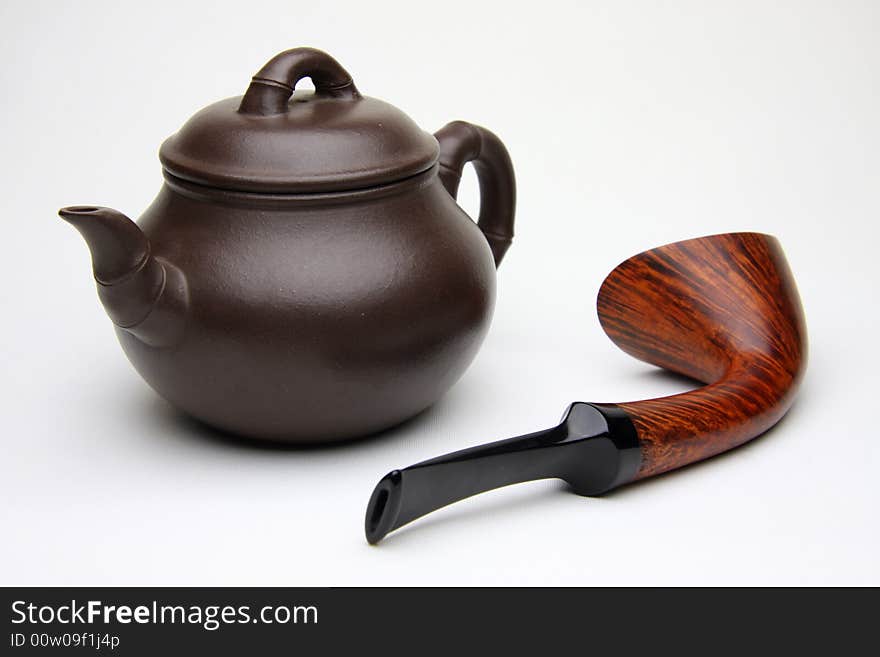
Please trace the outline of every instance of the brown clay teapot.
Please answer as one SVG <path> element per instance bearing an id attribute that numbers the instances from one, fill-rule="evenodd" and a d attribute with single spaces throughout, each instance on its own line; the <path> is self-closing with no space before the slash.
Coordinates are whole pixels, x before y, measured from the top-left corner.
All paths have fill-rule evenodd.
<path id="1" fill-rule="evenodd" d="M 308 47 L 281 52 L 257 73 L 243 96 L 222 100 L 201 110 L 160 147 L 165 183 L 138 223 L 109 208 L 77 206 L 62 209 L 59 214 L 78 229 L 90 247 L 99 296 L 115 326 L 124 351 L 143 378 L 172 404 L 212 426 L 248 437 L 293 442 L 322 442 L 366 435 L 399 423 L 431 405 L 460 377 L 475 355 L 488 328 L 495 298 L 495 270 L 511 241 L 515 198 L 514 174 L 507 151 L 495 135 L 479 126 L 453 121 L 432 137 L 394 106 L 359 94 L 350 75 L 330 55 Z M 455 203 L 460 173 L 469 160 L 475 164 L 482 196 L 478 226 Z M 304 76 L 313 79 L 314 92 L 293 91 Z"/>

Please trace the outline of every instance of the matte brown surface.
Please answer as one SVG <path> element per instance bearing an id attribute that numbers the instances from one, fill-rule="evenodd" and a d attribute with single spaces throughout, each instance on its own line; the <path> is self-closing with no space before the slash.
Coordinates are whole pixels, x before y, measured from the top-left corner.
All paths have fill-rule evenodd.
<path id="1" fill-rule="evenodd" d="M 795 283 L 777 239 L 757 233 L 737 233 L 694 239 L 650 250 L 624 262 L 607 277 L 598 296 L 598 310 L 603 329 L 620 348 L 639 359 L 709 384 L 701 389 L 673 396 L 618 405 L 630 415 L 639 435 L 643 460 L 636 479 L 658 474 L 723 452 L 754 438 L 773 426 L 789 409 L 804 372 L 807 348 L 804 319 Z"/>
<path id="2" fill-rule="evenodd" d="M 510 242 L 515 193 L 512 165 L 501 142 L 486 129 L 458 122 L 458 129 L 477 136 L 479 148 L 460 163 L 473 159 L 479 165 L 483 204 L 479 223 L 501 233 L 485 235 L 455 202 L 455 193 L 438 174 L 441 143 L 455 152 L 450 136 L 425 134 L 374 102 L 354 92 L 338 94 L 339 67 L 327 54 L 300 48 L 273 59 L 262 74 L 285 75 L 284 113 L 238 113 L 240 98 L 208 109 L 224 118 L 186 126 L 170 143 L 191 153 L 219 154 L 226 174 L 239 167 L 244 183 L 263 182 L 260 193 L 198 184 L 177 176 L 179 159 L 165 173 L 165 184 L 137 224 L 110 208 L 78 206 L 62 209 L 61 216 L 77 228 L 89 244 L 100 297 L 116 327 L 119 340 L 135 368 L 154 389 L 179 408 L 213 426 L 245 436 L 289 442 L 320 442 L 363 436 L 395 425 L 430 406 L 460 377 L 474 357 L 488 329 L 494 305 L 498 236 Z M 312 149 L 290 151 L 301 161 L 277 166 L 254 146 L 275 132 L 286 135 L 279 148 L 314 142 Z M 384 178 L 410 169 L 414 156 L 429 158 L 418 165 L 420 173 L 364 188 L 361 172 L 380 172 Z M 304 101 L 287 99 L 296 78 L 312 73 L 317 90 Z M 192 170 L 190 178 L 208 180 L 221 169 Z M 297 193 L 267 193 L 264 189 L 288 182 Z M 299 193 L 300 185 L 318 181 L 321 192 Z M 389 144 L 405 145 L 411 137 L 419 148 L 388 151 Z M 376 125 L 372 112 L 376 109 L 392 122 Z M 321 175 L 288 178 L 308 169 Z M 226 142 L 240 145 L 225 151 Z"/>
<path id="3" fill-rule="evenodd" d="M 434 134 L 440 143 L 439 175 L 449 193 L 456 198 L 463 169 L 468 162 L 472 162 L 479 178 L 481 204 L 478 224 L 489 243 L 497 266 L 502 260 L 513 239 L 513 233 L 516 193 L 513 167 L 507 150 L 496 135 L 482 127 L 462 121 L 453 121 Z"/>
<path id="4" fill-rule="evenodd" d="M 347 71 L 328 54 L 311 48 L 295 48 L 273 57 L 251 81 L 244 96 L 223 99 L 200 110 L 162 144 L 159 155 L 164 168 L 178 178 L 205 185 L 245 191 L 275 193 L 305 193 L 349 190 L 393 182 L 426 171 L 438 161 L 438 141 L 399 109 L 386 102 L 360 94 Z M 297 82 L 308 75 L 313 80 L 315 91 L 293 90 Z"/>

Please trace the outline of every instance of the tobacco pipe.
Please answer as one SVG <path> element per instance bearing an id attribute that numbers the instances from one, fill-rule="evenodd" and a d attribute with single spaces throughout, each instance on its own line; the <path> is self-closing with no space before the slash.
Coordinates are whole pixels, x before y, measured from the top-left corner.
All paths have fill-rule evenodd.
<path id="1" fill-rule="evenodd" d="M 376 486 L 368 504 L 365 521 L 366 539 L 374 544 L 394 530 L 423 515 L 475 494 L 515 483 L 546 478 L 560 478 L 569 483 L 577 495 L 599 495 L 621 485 L 672 470 L 737 447 L 770 429 L 789 410 L 805 369 L 807 345 L 803 312 L 795 283 L 777 238 L 759 233 L 732 233 L 699 238 L 663 246 L 634 256 L 616 267 L 603 282 L 598 297 L 598 314 L 604 331 L 620 348 L 636 358 L 702 382 L 704 387 L 668 397 L 618 404 L 571 403 L 559 424 L 549 429 L 452 453 L 389 473 Z"/>

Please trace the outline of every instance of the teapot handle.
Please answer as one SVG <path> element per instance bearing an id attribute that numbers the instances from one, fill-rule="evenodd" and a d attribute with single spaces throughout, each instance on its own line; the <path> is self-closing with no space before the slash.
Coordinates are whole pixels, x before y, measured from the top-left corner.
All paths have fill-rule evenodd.
<path id="1" fill-rule="evenodd" d="M 497 268 L 512 241 L 516 194 L 514 170 L 507 149 L 496 135 L 485 128 L 462 121 L 453 121 L 434 134 L 440 145 L 439 176 L 444 186 L 452 197 L 456 198 L 463 168 L 466 163 L 473 162 L 479 181 L 481 204 L 478 225 L 489 243 Z"/>
<path id="2" fill-rule="evenodd" d="M 340 98 L 359 99 L 360 95 L 349 73 L 331 55 L 313 48 L 301 47 L 285 51 L 272 58 L 253 78 L 242 100 L 238 111 L 243 114 L 266 116 L 284 113 L 295 86 L 303 77 L 311 77 L 316 93 L 322 93 Z"/>

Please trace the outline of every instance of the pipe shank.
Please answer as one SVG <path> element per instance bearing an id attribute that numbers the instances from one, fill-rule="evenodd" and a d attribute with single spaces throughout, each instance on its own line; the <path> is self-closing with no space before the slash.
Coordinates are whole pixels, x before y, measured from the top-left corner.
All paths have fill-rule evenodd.
<path id="1" fill-rule="evenodd" d="M 778 422 L 792 404 L 806 366 L 807 342 L 804 317 L 796 285 L 781 247 L 773 236 L 755 233 L 732 233 L 683 241 L 642 253 L 620 264 L 604 281 L 598 297 L 598 312 L 604 331 L 621 349 L 639 359 L 708 384 L 696 390 L 663 398 L 619 404 L 632 420 L 639 437 L 642 461 L 635 479 L 648 477 L 716 455 L 757 437 Z"/>

